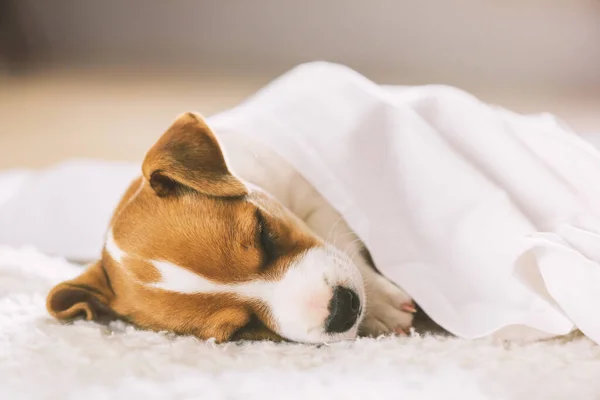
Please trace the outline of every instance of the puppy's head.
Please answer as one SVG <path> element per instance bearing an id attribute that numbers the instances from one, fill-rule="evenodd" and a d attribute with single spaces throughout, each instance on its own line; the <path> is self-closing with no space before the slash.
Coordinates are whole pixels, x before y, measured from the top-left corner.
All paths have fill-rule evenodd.
<path id="1" fill-rule="evenodd" d="M 190 113 L 180 116 L 148 153 L 143 164 L 143 176 L 132 183 L 115 211 L 107 235 L 102 257 L 76 279 L 59 284 L 49 294 L 46 304 L 50 313 L 61 320 L 81 316 L 93 320 L 123 318 L 143 328 L 195 335 L 201 339 L 215 338 L 219 341 L 236 340 L 284 339 L 303 342 L 327 342 L 355 337 L 363 312 L 364 290 L 360 274 L 348 257 L 325 243 L 310 231 L 305 224 L 268 194 L 240 180 L 229 171 L 217 139 L 199 116 Z"/>

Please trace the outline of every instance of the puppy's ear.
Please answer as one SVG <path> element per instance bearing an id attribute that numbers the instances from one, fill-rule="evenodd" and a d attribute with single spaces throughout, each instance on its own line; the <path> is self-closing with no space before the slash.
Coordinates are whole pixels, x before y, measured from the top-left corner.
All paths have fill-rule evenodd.
<path id="1" fill-rule="evenodd" d="M 47 296 L 46 306 L 50 314 L 60 320 L 67 320 L 82 316 L 87 320 L 104 321 L 112 320 L 118 318 L 115 312 L 110 308 L 110 304 L 114 296 L 108 277 L 102 266 L 102 261 L 98 261 L 90 266 L 78 277 L 72 280 L 61 283 L 54 287 Z"/>
<path id="2" fill-rule="evenodd" d="M 183 188 L 190 188 L 196 191 L 207 195 L 219 197 L 237 197 L 247 194 L 247 190 L 242 182 L 231 174 L 227 166 L 221 149 L 216 137 L 200 116 L 192 113 L 187 113 L 180 116 L 149 151 L 146 156 L 142 167 L 144 175 L 156 193 L 160 196 L 166 196 L 174 194 Z"/>

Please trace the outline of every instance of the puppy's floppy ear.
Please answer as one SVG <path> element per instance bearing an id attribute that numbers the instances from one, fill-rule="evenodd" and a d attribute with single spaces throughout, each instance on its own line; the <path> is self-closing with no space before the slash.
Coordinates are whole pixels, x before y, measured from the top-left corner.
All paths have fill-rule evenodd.
<path id="1" fill-rule="evenodd" d="M 116 313 L 110 308 L 110 304 L 114 296 L 108 276 L 102 266 L 102 261 L 99 261 L 91 265 L 79 276 L 72 280 L 61 283 L 54 287 L 47 296 L 46 306 L 50 314 L 60 320 L 67 320 L 82 316 L 87 320 L 104 321 L 116 319 Z"/>
<path id="2" fill-rule="evenodd" d="M 232 175 L 227 166 L 221 149 L 216 137 L 200 116 L 193 113 L 185 113 L 178 118 L 147 154 L 142 167 L 144 175 L 156 193 L 160 196 L 167 196 L 175 193 L 183 187 L 190 188 L 196 191 L 207 195 L 219 197 L 237 197 L 247 194 L 247 190 L 241 181 Z"/>

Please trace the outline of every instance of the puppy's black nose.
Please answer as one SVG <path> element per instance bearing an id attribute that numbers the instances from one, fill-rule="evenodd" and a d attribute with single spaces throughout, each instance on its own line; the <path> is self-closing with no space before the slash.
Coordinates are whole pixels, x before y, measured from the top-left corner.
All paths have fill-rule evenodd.
<path id="1" fill-rule="evenodd" d="M 355 323 L 361 311 L 361 306 L 358 294 L 353 290 L 340 286 L 334 288 L 333 296 L 330 301 L 329 306 L 330 314 L 326 322 L 325 328 L 327 333 L 341 333 L 350 329 Z"/>

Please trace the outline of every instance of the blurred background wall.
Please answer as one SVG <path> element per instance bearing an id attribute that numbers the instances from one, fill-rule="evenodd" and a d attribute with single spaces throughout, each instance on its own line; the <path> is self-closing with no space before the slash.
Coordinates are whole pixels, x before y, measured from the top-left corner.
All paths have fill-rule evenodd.
<path id="1" fill-rule="evenodd" d="M 204 1 L 118 0 L 21 0 L 15 3 L 35 60 L 56 63 L 152 65 L 156 67 L 206 68 L 238 73 L 278 73 L 298 63 L 314 59 L 326 59 L 347 64 L 366 74 L 399 83 L 436 81 L 460 84 L 495 82 L 508 85 L 600 86 L 600 0 L 308 0 L 298 1 L 264 0 L 243 1 L 239 0 Z"/>
<path id="2" fill-rule="evenodd" d="M 399 84 L 449 83 L 471 91 L 481 97 L 524 112 L 548 110 L 559 114 L 582 129 L 595 129 L 600 93 L 600 0 L 309 0 L 297 1 L 271 0 L 171 1 L 149 0 L 0 0 L 0 34 L 2 47 L 0 93 L 0 118 L 14 133 L 0 132 L 0 147 L 11 148 L 11 154 L 0 154 L 0 167 L 21 163 L 29 165 L 76 155 L 128 159 L 151 141 L 148 136 L 136 137 L 130 132 L 138 119 L 144 119 L 139 130 L 157 128 L 151 124 L 165 124 L 175 111 L 198 109 L 209 114 L 231 106 L 279 74 L 301 62 L 322 59 L 346 64 L 380 83 Z M 57 156 L 38 155 L 36 159 L 12 155 L 27 135 L 50 145 L 57 140 L 73 150 L 60 150 Z M 75 122 L 74 126 L 87 132 L 85 141 L 73 126 L 73 119 L 83 119 L 94 108 L 115 121 L 90 130 Z M 34 123 L 26 126 L 15 115 L 27 108 L 49 113 L 44 135 Z M 102 150 L 102 139 L 117 130 L 131 142 L 122 150 Z M 102 105 L 112 103 L 118 110 Z M 72 115 L 77 108 L 79 117 Z"/>

